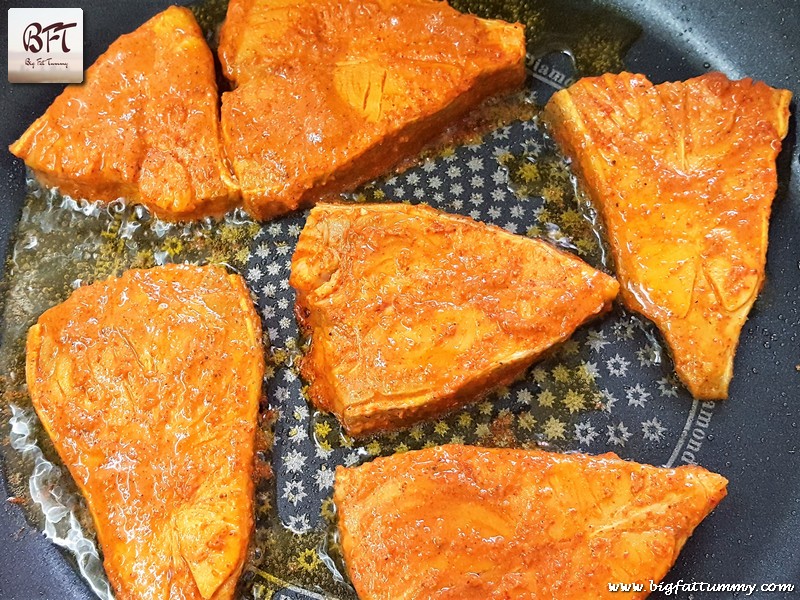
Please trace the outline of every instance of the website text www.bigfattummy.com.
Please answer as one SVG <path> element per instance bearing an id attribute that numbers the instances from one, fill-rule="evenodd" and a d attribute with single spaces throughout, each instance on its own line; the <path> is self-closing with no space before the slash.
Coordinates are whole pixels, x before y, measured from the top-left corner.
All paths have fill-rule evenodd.
<path id="1" fill-rule="evenodd" d="M 676 595 L 682 592 L 713 592 L 728 593 L 737 592 L 746 596 L 750 596 L 757 592 L 766 593 L 794 592 L 796 586 L 791 583 L 713 583 L 698 581 L 687 581 L 680 580 L 673 582 L 656 582 L 651 580 L 647 583 L 638 583 L 608 582 L 608 588 L 610 592 L 641 592 L 646 590 L 650 592 L 661 591 L 665 596 Z"/>

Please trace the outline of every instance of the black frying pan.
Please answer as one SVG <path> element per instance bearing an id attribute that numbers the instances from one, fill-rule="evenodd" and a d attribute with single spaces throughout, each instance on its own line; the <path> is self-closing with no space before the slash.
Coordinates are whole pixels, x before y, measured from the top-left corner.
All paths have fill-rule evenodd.
<path id="1" fill-rule="evenodd" d="M 690 540 L 667 580 L 743 583 L 790 582 L 800 590 L 800 558 L 796 538 L 800 523 L 800 457 L 798 453 L 800 365 L 800 251 L 800 167 L 794 118 L 779 161 L 780 188 L 771 220 L 767 283 L 743 332 L 731 392 L 733 400 L 717 407 L 704 438 L 700 463 L 730 478 L 729 496 Z M 647 74 L 654 82 L 692 77 L 710 69 L 720 69 L 732 78 L 750 76 L 800 94 L 800 4 L 792 0 L 735 1 L 723 4 L 701 0 L 610 0 L 619 10 L 643 27 L 643 34 L 626 55 L 626 68 Z M 92 593 L 63 554 L 27 522 L 18 506 L 4 502 L 0 511 L 0 600 L 92 598 Z M 4 259 L 23 202 L 25 185 L 24 165 L 4 150 L 49 104 L 63 86 L 2 83 L 0 157 L 3 175 L 0 180 L 4 208 L 0 213 L 0 258 Z M 85 63 L 87 67 L 118 35 L 131 31 L 170 2 L 157 0 L 76 2 L 34 1 L 6 3 L 15 6 L 71 6 L 83 4 L 85 23 Z M 725 597 L 696 592 L 692 598 Z M 0 468 L 0 485 L 5 488 L 4 471 Z M 753 597 L 782 597 L 757 593 Z M 285 597 L 302 597 L 288 591 Z"/>

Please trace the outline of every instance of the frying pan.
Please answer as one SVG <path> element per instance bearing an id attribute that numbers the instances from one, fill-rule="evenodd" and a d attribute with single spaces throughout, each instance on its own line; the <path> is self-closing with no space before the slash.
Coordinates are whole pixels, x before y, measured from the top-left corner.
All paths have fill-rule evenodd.
<path id="1" fill-rule="evenodd" d="M 794 116 L 779 161 L 780 188 L 773 207 L 766 285 L 742 333 L 729 401 L 717 406 L 705 432 L 698 462 L 730 478 L 729 496 L 703 524 L 687 544 L 667 580 L 743 583 L 790 582 L 800 590 L 800 557 L 795 536 L 800 529 L 800 453 L 798 447 L 800 368 L 800 252 L 800 162 L 796 141 L 796 120 Z M 748 76 L 800 93 L 800 4 L 792 0 L 709 2 L 702 0 L 608 0 L 613 7 L 643 27 L 642 34 L 626 55 L 626 69 L 645 73 L 655 82 L 687 78 L 709 70 L 721 70 L 733 79 Z M 91 590 L 62 553 L 26 521 L 19 507 L 5 501 L 0 509 L 0 599 L 93 599 Z M 130 1 L 100 0 L 84 4 L 86 67 L 119 35 L 129 32 L 170 3 L 157 0 Z M 50 104 L 62 85 L 2 84 L 1 144 L 4 149 Z M 23 163 L 0 149 L 2 208 L 0 212 L 0 259 L 5 259 L 26 191 Z M 681 440 L 692 437 L 698 412 L 690 401 L 683 401 L 687 417 Z M 13 6 L 75 6 L 79 1 L 11 2 Z M 692 598 L 723 597 L 718 594 L 694 593 Z M 0 469 L 0 486 L 7 493 L 4 469 Z M 284 597 L 303 597 L 295 592 L 284 592 Z M 783 597 L 757 593 L 753 597 Z M 792 102 L 792 112 L 797 113 L 797 101 Z"/>

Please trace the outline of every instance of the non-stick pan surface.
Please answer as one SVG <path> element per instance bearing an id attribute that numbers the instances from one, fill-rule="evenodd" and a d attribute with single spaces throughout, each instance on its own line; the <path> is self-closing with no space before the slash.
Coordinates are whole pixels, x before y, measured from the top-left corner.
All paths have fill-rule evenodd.
<path id="1" fill-rule="evenodd" d="M 793 583 L 800 594 L 800 553 L 796 539 L 800 526 L 800 457 L 798 450 L 800 411 L 800 308 L 800 163 L 796 141 L 796 119 L 794 115 L 779 163 L 780 188 L 771 219 L 767 282 L 741 337 L 730 400 L 707 411 L 682 393 L 673 399 L 679 425 L 668 433 L 674 438 L 666 447 L 627 453 L 627 457 L 679 465 L 687 450 L 701 464 L 730 478 L 729 496 L 689 541 L 667 580 L 727 583 Z M 684 78 L 717 68 L 732 78 L 750 76 L 800 94 L 800 4 L 792 0 L 709 2 L 702 0 L 610 0 L 624 14 L 643 28 L 643 34 L 626 55 L 626 68 L 647 74 L 654 82 Z M 19 506 L 4 502 L 0 512 L 0 600 L 92 599 L 92 592 L 60 550 L 27 523 Z M 0 197 L 0 258 L 5 258 L 25 194 L 25 176 L 23 164 L 4 149 L 50 104 L 62 85 L 2 84 L 0 131 Z M 85 23 L 85 61 L 88 66 L 117 36 L 130 31 L 167 5 L 165 1 L 145 0 L 125 2 L 103 0 L 83 3 Z M 291 479 L 292 469 L 285 464 L 285 447 L 275 451 L 277 490 Z M 633 378 L 612 393 L 636 403 L 636 363 L 625 376 Z M 597 426 L 605 443 L 613 449 L 621 433 L 613 419 Z M 53 1 L 8 4 L 16 6 L 72 6 L 82 3 Z M 609 356 L 599 358 L 600 370 L 619 370 L 620 362 Z M 248 267 L 261 269 L 269 266 L 254 252 Z M 718 598 L 726 594 L 683 593 L 679 597 Z M 386 184 L 387 193 L 408 182 L 408 178 Z M 465 170 L 470 150 L 455 153 Z M 285 501 L 281 505 L 289 518 L 298 506 Z M 514 145 L 517 132 L 512 128 L 508 145 Z M 302 225 L 302 214 L 287 222 Z M 751 597 L 784 597 L 758 592 Z M 612 336 L 614 332 L 601 326 L 597 331 Z M 285 592 L 284 597 L 303 597 L 296 592 Z M 633 356 L 621 357 L 622 362 L 634 363 Z M 668 373 L 672 364 L 665 358 L 664 372 Z M 0 468 L 0 487 L 7 484 Z M 642 393 L 656 394 L 656 387 Z"/>

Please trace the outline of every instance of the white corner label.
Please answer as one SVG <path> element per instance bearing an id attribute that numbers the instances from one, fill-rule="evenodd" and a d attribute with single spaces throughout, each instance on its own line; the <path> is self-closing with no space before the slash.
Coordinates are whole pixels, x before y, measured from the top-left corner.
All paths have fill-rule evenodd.
<path id="1" fill-rule="evenodd" d="M 83 81 L 83 12 L 81 8 L 9 8 L 8 13 L 8 81 L 12 83 L 79 83 Z"/>

